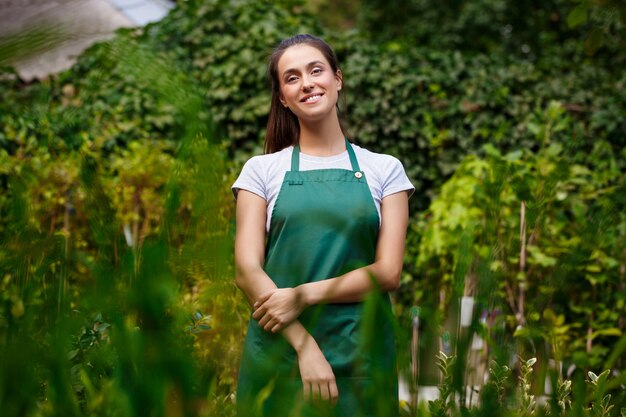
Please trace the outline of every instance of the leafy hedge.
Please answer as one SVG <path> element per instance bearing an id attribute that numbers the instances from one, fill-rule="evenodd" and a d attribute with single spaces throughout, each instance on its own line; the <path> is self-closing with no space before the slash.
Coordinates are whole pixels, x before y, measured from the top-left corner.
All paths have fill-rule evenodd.
<path id="1" fill-rule="evenodd" d="M 626 103 L 621 92 L 626 84 L 626 78 L 612 79 L 606 71 L 593 67 L 582 66 L 567 74 L 544 74 L 526 60 L 507 63 L 496 57 L 465 57 L 458 52 L 441 52 L 383 48 L 365 45 L 358 49 L 346 51 L 345 70 L 349 96 L 348 110 L 354 137 L 368 147 L 398 155 L 418 188 L 417 199 L 426 204 L 446 177 L 450 176 L 462 158 L 469 153 L 481 153 L 482 145 L 489 143 L 505 151 L 522 148 L 536 150 L 543 143 L 545 133 L 538 125 L 547 103 L 557 99 L 567 111 L 567 117 L 552 139 L 562 143 L 572 161 L 578 160 L 591 150 L 598 139 L 607 140 L 618 153 L 624 146 Z"/>
<path id="2" fill-rule="evenodd" d="M 539 2 L 528 0 L 475 0 L 471 1 L 441 0 L 362 0 L 358 22 L 370 39 L 378 43 L 401 41 L 405 44 L 443 50 L 460 50 L 470 54 L 483 54 L 514 57 L 530 60 L 546 70 L 555 69 L 559 72 L 567 71 L 571 66 L 590 59 L 596 64 L 618 74 L 626 59 L 623 43 L 626 39 L 626 6 L 621 0 L 546 0 Z"/>

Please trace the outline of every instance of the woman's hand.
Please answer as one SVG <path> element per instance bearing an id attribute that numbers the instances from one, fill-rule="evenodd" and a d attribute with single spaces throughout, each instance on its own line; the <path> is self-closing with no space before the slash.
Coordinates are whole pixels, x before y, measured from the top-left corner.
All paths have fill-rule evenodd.
<path id="1" fill-rule="evenodd" d="M 333 404 L 337 401 L 338 395 L 338 391 L 335 376 L 330 365 L 317 344 L 313 338 L 309 336 L 301 349 L 298 350 L 298 363 L 303 385 L 304 395 L 305 399 L 317 400 L 322 399 L 330 402 Z"/>
<path id="2" fill-rule="evenodd" d="M 277 288 L 263 293 L 253 305 L 254 310 L 253 317 L 263 329 L 274 333 L 279 331 L 298 318 L 306 306 L 301 294 L 294 288 Z"/>

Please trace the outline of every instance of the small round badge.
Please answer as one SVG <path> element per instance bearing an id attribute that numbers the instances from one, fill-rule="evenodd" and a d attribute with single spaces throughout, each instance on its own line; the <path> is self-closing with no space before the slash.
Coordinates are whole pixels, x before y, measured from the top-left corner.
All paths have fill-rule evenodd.
<path id="1" fill-rule="evenodd" d="M 362 178 L 363 174 L 362 173 L 357 171 L 358 172 L 354 172 L 356 173 L 354 174 L 357 179 L 358 179 Z"/>

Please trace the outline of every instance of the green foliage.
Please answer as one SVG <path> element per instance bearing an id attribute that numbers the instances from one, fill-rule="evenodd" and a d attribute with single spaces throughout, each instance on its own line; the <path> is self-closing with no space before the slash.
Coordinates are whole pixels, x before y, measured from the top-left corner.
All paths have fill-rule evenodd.
<path id="1" fill-rule="evenodd" d="M 520 363 L 521 363 L 518 388 L 518 395 L 519 413 L 520 417 L 530 417 L 535 413 L 536 403 L 534 396 L 530 393 L 531 389 L 530 377 L 533 370 L 533 366 L 536 362 L 536 358 L 532 358 L 525 361 L 520 358 Z"/>
<path id="2" fill-rule="evenodd" d="M 432 415 L 436 417 L 443 417 L 456 412 L 457 408 L 455 397 L 455 392 L 453 386 L 453 374 L 452 369 L 454 366 L 456 360 L 456 356 L 448 356 L 444 353 L 440 352 L 436 359 L 437 359 L 437 365 L 442 375 L 443 379 L 439 387 L 439 398 L 429 403 L 429 410 Z"/>
<path id="3" fill-rule="evenodd" d="M 494 360 L 492 360 L 489 369 L 489 378 L 487 382 L 483 387 L 481 394 L 481 404 L 487 404 L 496 408 L 496 410 L 490 410 L 495 414 L 502 409 L 502 405 L 505 404 L 507 384 L 510 378 L 511 370 L 508 366 L 500 364 Z"/>
<path id="4" fill-rule="evenodd" d="M 562 381 L 554 399 L 558 402 L 557 410 L 549 408 L 549 404 L 541 405 L 537 402 L 532 392 L 531 380 L 537 359 L 533 358 L 526 360 L 518 357 L 517 366 L 518 379 L 517 383 L 513 380 L 511 370 L 505 365 L 500 365 L 494 361 L 488 370 L 491 379 L 481 389 L 480 393 L 481 403 L 477 406 L 462 407 L 454 398 L 455 391 L 451 389 L 453 364 L 456 359 L 440 353 L 437 358 L 442 380 L 439 391 L 440 398 L 428 402 L 429 411 L 421 409 L 412 410 L 406 415 L 417 416 L 447 416 L 451 417 L 464 416 L 513 416 L 518 417 L 538 415 L 543 416 L 560 416 L 567 417 L 580 416 L 591 417 L 617 415 L 611 412 L 615 407 L 611 395 L 604 395 L 604 386 L 608 381 L 609 369 L 598 375 L 590 372 L 587 381 L 575 393 L 583 398 L 576 398 L 574 402 L 577 406 L 572 407 L 569 397 L 572 392 L 572 380 L 566 379 Z"/>
<path id="5" fill-rule="evenodd" d="M 614 151 L 619 152 L 623 145 L 620 132 L 624 130 L 623 121 L 609 122 L 593 125 L 591 120 L 601 115 L 575 114 L 566 110 L 588 101 L 578 92 L 605 90 L 601 85 L 610 78 L 608 74 L 602 75 L 595 70 L 588 72 L 583 67 L 571 78 L 562 74 L 552 76 L 544 74 L 531 64 L 519 62 L 504 65 L 495 58 L 467 58 L 457 53 L 419 52 L 415 50 L 385 51 L 372 46 L 348 56 L 344 61 L 348 89 L 347 111 L 353 136 L 365 145 L 376 150 L 385 150 L 401 157 L 418 190 L 418 204 L 424 204 L 445 178 L 451 174 L 465 154 L 482 153 L 483 145 L 489 143 L 504 151 L 519 149 L 538 149 L 544 132 L 536 130 L 537 125 L 546 126 L 544 109 L 557 97 L 560 101 L 559 107 L 566 116 L 555 129 L 552 140 L 562 144 L 575 161 L 591 151 L 594 143 L 584 139 L 590 137 L 605 138 L 615 146 Z M 612 85 L 608 82 L 606 94 L 617 98 L 615 88 L 624 84 L 623 80 Z M 589 102 L 590 108 L 599 109 L 603 107 L 602 103 L 590 104 L 597 99 L 604 101 L 599 94 Z M 366 101 L 361 99 L 364 91 L 371 91 Z M 360 93 L 352 95 L 350 88 Z M 613 132 L 607 126 L 616 126 Z M 360 68 L 370 69 L 361 73 Z"/>
<path id="6" fill-rule="evenodd" d="M 373 40 L 406 43 L 416 46 L 427 46 L 431 49 L 454 49 L 472 53 L 484 53 L 513 56 L 537 62 L 541 65 L 558 65 L 561 70 L 586 53 L 607 67 L 619 68 L 623 64 L 626 56 L 622 47 L 626 34 L 626 6 L 619 0 L 553 0 L 538 2 L 526 0 L 504 0 L 446 1 L 419 0 L 399 1 L 362 0 L 359 16 L 359 24 Z"/>
<path id="7" fill-rule="evenodd" d="M 527 348 L 538 349 L 537 342 L 542 339 L 549 347 L 547 355 L 559 361 L 565 360 L 583 368 L 602 366 L 610 351 L 610 347 L 624 331 L 615 325 L 624 313 L 623 291 L 624 239 L 626 227 L 624 215 L 624 176 L 617 167 L 616 157 L 607 142 L 597 141 L 589 155 L 578 163 L 573 163 L 561 145 L 553 139 L 568 118 L 557 103 L 551 103 L 535 129 L 544 144 L 537 152 L 515 151 L 503 155 L 492 146 L 485 146 L 486 159 L 469 155 L 450 180 L 444 185 L 417 227 L 421 238 L 418 246 L 408 246 L 409 258 L 414 260 L 415 275 L 422 277 L 415 294 L 423 303 L 429 303 L 423 294 L 433 294 L 431 301 L 444 309 L 448 302 L 440 303 L 437 295 L 443 290 L 448 300 L 461 289 L 476 288 L 479 301 L 484 308 L 492 311 L 504 309 L 511 334 Z"/>
<path id="8" fill-rule="evenodd" d="M 196 119 L 203 99 L 195 84 L 164 55 L 157 55 L 127 32 L 110 43 L 95 46 L 73 71 L 26 88 L 9 77 L 3 81 L 1 152 L 0 263 L 2 269 L 0 316 L 0 356 L 11 359 L 0 366 L 0 407 L 6 416 L 87 415 L 93 416 L 168 415 L 233 415 L 234 372 L 247 309 L 232 282 L 229 222 L 232 205 L 222 147 L 216 139 L 209 120 Z M 184 317 L 199 309 L 211 317 L 211 330 L 204 315 L 186 333 Z M 217 292 L 220 303 L 211 301 Z"/>

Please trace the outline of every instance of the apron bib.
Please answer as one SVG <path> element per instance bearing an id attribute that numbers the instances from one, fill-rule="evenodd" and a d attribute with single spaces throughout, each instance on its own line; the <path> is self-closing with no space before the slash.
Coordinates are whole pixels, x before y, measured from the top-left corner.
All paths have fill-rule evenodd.
<path id="1" fill-rule="evenodd" d="M 302 388 L 296 353 L 281 335 L 264 331 L 254 319 L 250 318 L 238 380 L 237 409 L 238 417 L 298 417 L 302 416 L 365 417 L 394 417 L 398 415 L 397 377 L 393 322 L 389 294 L 373 291 L 364 302 L 317 305 L 306 309 L 298 319 L 315 339 L 333 369 L 339 392 L 338 402 L 334 407 L 303 401 Z M 299 145 L 294 146 L 290 170 L 286 173 L 271 216 L 264 269 L 279 288 L 295 287 L 301 284 L 332 278 L 374 262 L 379 228 L 379 217 L 369 187 L 350 143 L 345 140 L 352 169 L 326 169 L 299 171 Z"/>

